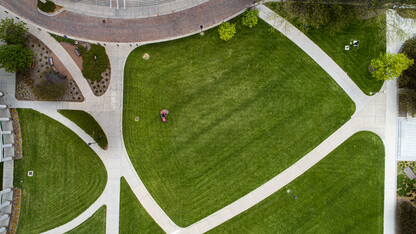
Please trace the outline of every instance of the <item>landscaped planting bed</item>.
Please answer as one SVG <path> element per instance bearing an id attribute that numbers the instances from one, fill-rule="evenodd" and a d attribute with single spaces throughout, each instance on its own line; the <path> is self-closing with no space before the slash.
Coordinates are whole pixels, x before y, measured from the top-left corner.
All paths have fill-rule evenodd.
<path id="1" fill-rule="evenodd" d="M 107 55 L 104 47 L 100 45 L 89 44 L 87 45 L 80 45 L 79 49 L 82 55 L 82 72 L 85 78 L 87 79 L 90 86 L 96 96 L 102 96 L 108 88 L 110 81 L 111 73 L 111 69 L 108 56 Z"/>
<path id="2" fill-rule="evenodd" d="M 38 112 L 28 109 L 18 109 L 23 139 L 23 146 L 24 158 L 15 161 L 14 186 L 22 189 L 22 200 L 18 231 L 20 233 L 40 233 L 69 222 L 88 208 L 102 193 L 107 181 L 107 174 L 103 163 L 90 147 L 85 143 L 73 132 L 61 124 Z M 33 171 L 33 177 L 28 177 L 28 171 Z"/>
<path id="3" fill-rule="evenodd" d="M 209 233 L 231 233 L 237 230 L 241 233 L 383 233 L 384 177 L 384 144 L 378 136 L 370 132 L 359 132 L 351 137 L 323 159 L 310 169 L 283 188 L 248 210 L 214 229 Z M 297 196 L 296 200 L 286 190 Z"/>
<path id="4" fill-rule="evenodd" d="M 82 102 L 84 98 L 79 88 L 69 72 L 63 64 L 51 50 L 42 42 L 34 36 L 29 34 L 27 38 L 27 46 L 36 54 L 35 62 L 31 68 L 26 73 L 18 72 L 16 74 L 16 84 L 15 93 L 16 99 L 21 100 L 57 101 L 67 101 Z M 65 78 L 46 79 L 46 75 L 49 73 L 55 74 L 48 62 L 48 57 L 52 57 L 54 65 L 58 72 L 67 77 Z M 49 85 L 45 85 L 46 82 Z"/>
<path id="5" fill-rule="evenodd" d="M 111 76 L 111 67 L 109 61 L 108 55 L 107 55 L 104 47 L 100 45 L 91 44 L 87 42 L 81 41 L 77 41 L 69 38 L 51 34 L 51 36 L 55 38 L 68 53 L 72 58 L 82 72 L 94 94 L 94 95 L 99 96 L 103 95 L 107 90 L 110 84 Z M 80 57 L 75 51 L 76 48 L 81 54 Z"/>
<path id="6" fill-rule="evenodd" d="M 412 171 L 416 172 L 416 162 L 408 161 L 399 161 L 397 164 L 397 193 L 398 199 L 403 199 L 408 201 L 414 205 L 416 208 L 416 179 L 412 180 L 409 179 L 404 172 L 405 167 L 410 167 Z"/>
<path id="7" fill-rule="evenodd" d="M 127 60 L 124 77 L 123 120 L 123 134 L 128 154 L 141 179 L 154 198 L 166 213 L 180 226 L 187 226 L 222 208 L 253 190 L 278 174 L 308 153 L 348 120 L 354 112 L 354 103 L 322 68 L 298 47 L 263 21 L 253 29 L 245 28 L 238 23 L 236 36 L 228 42 L 220 41 L 217 29 L 207 30 L 203 36 L 197 35 L 170 42 L 142 46 L 133 51 Z M 170 110 L 167 123 L 161 123 L 159 112 L 164 109 Z M 232 22 L 241 22 L 239 17 Z M 146 53 L 151 57 L 144 59 Z"/>

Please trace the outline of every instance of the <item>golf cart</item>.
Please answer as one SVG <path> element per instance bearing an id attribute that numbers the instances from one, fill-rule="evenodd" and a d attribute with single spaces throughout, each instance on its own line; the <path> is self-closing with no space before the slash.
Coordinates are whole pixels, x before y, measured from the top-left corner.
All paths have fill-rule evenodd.
<path id="1" fill-rule="evenodd" d="M 162 110 L 160 113 L 162 121 L 162 122 L 166 123 L 167 121 L 167 116 L 169 113 L 169 111 L 167 110 Z"/>

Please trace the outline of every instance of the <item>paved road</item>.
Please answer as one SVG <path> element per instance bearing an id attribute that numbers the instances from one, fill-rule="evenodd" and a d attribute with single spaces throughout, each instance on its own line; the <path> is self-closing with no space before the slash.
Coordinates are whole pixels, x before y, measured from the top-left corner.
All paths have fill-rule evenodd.
<path id="1" fill-rule="evenodd" d="M 21 17 L 27 19 L 40 26 L 50 30 L 74 37 L 79 38 L 97 41 L 116 42 L 143 42 L 165 40 L 197 32 L 201 24 L 206 28 L 213 26 L 241 12 L 251 4 L 254 0 L 212 0 L 192 8 L 182 11 L 163 16 L 137 19 L 126 19 L 102 18 L 84 15 L 65 11 L 55 16 L 47 16 L 38 12 L 35 0 L 0 0 L 0 5 L 15 13 Z"/>

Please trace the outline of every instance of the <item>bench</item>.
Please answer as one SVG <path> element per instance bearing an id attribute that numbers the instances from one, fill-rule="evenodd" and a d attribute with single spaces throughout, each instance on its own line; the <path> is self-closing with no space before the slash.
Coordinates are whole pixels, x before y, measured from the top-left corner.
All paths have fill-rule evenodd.
<path id="1" fill-rule="evenodd" d="M 49 65 L 52 66 L 54 65 L 53 60 L 53 58 L 51 57 L 49 57 L 48 60 Z"/>
<path id="2" fill-rule="evenodd" d="M 81 55 L 80 51 L 76 48 L 74 50 L 77 55 L 80 56 L 81 56 Z"/>

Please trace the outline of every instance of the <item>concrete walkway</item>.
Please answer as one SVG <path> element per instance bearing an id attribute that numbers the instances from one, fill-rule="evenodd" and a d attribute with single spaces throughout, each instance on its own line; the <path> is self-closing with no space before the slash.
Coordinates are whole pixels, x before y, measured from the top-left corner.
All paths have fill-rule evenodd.
<path id="1" fill-rule="evenodd" d="M 397 80 L 385 82 L 384 87 L 387 91 L 386 112 L 386 130 L 385 149 L 386 153 L 385 164 L 385 186 L 384 209 L 384 233 L 395 233 L 396 192 L 397 188 L 397 152 L 398 132 L 397 128 L 398 120 Z M 416 35 L 416 20 L 410 19 L 404 19 L 397 15 L 394 10 L 388 10 L 386 19 L 387 23 L 387 51 L 394 53 L 398 53 L 401 47 L 406 40 Z"/>
<path id="2" fill-rule="evenodd" d="M 125 149 L 122 132 L 123 71 L 127 56 L 133 48 L 128 44 L 110 45 L 106 47 L 112 68 L 111 83 L 106 93 L 102 97 L 88 96 L 83 103 L 45 102 L 27 102 L 17 101 L 14 97 L 14 81 L 0 77 L 0 87 L 5 88 L 7 101 L 15 107 L 35 109 L 57 120 L 72 130 L 87 143 L 93 141 L 84 131 L 67 119 L 56 112 L 57 109 L 80 109 L 88 112 L 96 119 L 106 133 L 109 143 L 108 150 L 104 151 L 95 144 L 91 146 L 103 162 L 106 167 L 108 175 L 108 182 L 103 192 L 97 201 L 75 219 L 66 224 L 49 231 L 48 233 L 62 233 L 72 229 L 86 220 L 102 205 L 107 205 L 107 233 L 118 233 L 119 221 L 120 177 L 124 176 L 136 196 L 146 210 L 166 233 L 204 233 L 248 209 L 269 196 L 301 175 L 327 155 L 354 133 L 364 130 L 373 131 L 381 137 L 386 147 L 386 162 L 385 229 L 385 233 L 394 233 L 394 214 L 389 213 L 394 206 L 391 202 L 395 192 L 395 175 L 391 165 L 387 165 L 394 156 L 396 134 L 394 127 L 394 120 L 397 108 L 395 101 L 395 87 L 393 82 L 388 83 L 383 87 L 381 92 L 371 97 L 365 96 L 340 67 L 308 38 L 287 22 L 262 5 L 259 5 L 260 17 L 284 34 L 302 49 L 327 71 L 356 104 L 356 111 L 350 120 L 327 139 L 297 162 L 269 181 L 235 202 L 194 224 L 186 228 L 180 228 L 172 221 L 154 200 L 143 184 L 130 161 Z M 68 58 L 66 53 L 60 53 L 57 43 L 51 42 L 51 49 L 56 52 L 60 59 Z M 77 75 L 77 67 L 72 65 L 73 61 L 69 58 L 72 62 L 66 62 L 65 65 L 71 73 Z M 38 32 L 37 37 L 44 41 L 50 39 L 44 30 Z M 29 22 L 30 31 L 36 30 L 38 26 Z M 80 80 L 79 86 L 90 87 Z"/>
<path id="3" fill-rule="evenodd" d="M 328 73 L 349 96 L 353 100 L 356 105 L 356 109 L 359 110 L 368 102 L 368 98 L 352 80 L 348 76 L 323 50 L 299 30 L 287 21 L 262 4 L 257 6 L 260 18 L 262 19 L 279 31 L 303 50 L 318 64 Z"/>
<path id="4" fill-rule="evenodd" d="M 106 93 L 100 97 L 96 97 L 89 102 L 78 106 L 78 108 L 88 112 L 94 117 L 103 129 L 107 136 L 109 144 L 107 150 L 103 150 L 96 144 L 90 145 L 103 162 L 107 170 L 108 176 L 108 181 L 104 191 L 100 198 L 93 204 L 91 209 L 88 209 L 71 222 L 51 230 L 46 233 L 62 233 L 72 229 L 86 220 L 102 205 L 107 205 L 107 214 L 106 227 L 107 233 L 118 233 L 119 225 L 120 183 L 120 178 L 124 177 L 143 206 L 165 232 L 170 233 L 179 229 L 164 212 L 154 200 L 143 184 L 130 161 L 125 149 L 122 134 L 122 105 L 123 69 L 127 56 L 131 50 L 130 46 L 123 45 L 122 47 L 112 46 L 107 47 L 107 52 L 109 56 L 112 69 L 112 81 Z M 33 109 L 45 114 L 63 124 L 82 138 L 86 143 L 93 142 L 92 138 L 76 125 L 52 109 L 37 108 L 36 105 Z"/>

